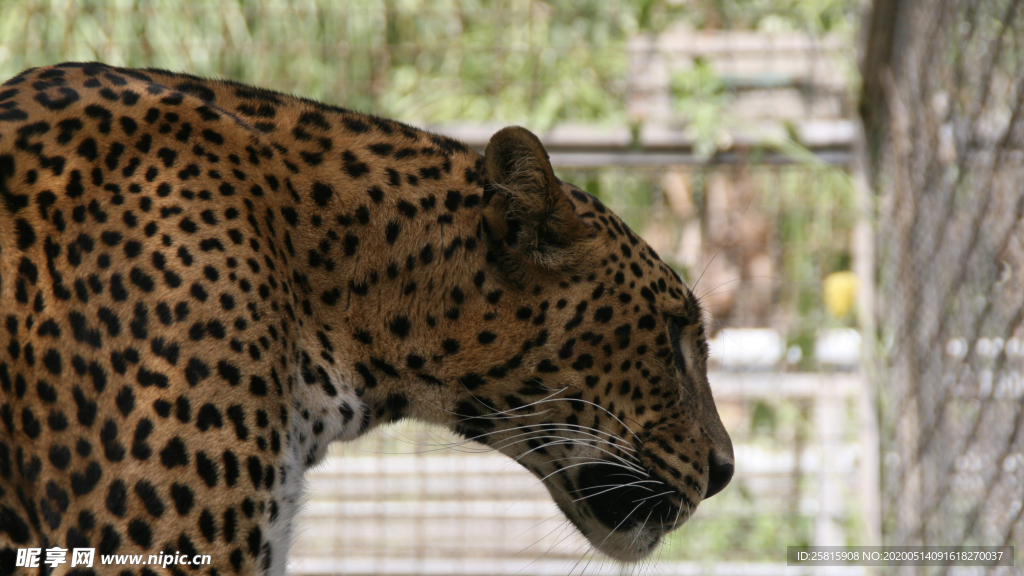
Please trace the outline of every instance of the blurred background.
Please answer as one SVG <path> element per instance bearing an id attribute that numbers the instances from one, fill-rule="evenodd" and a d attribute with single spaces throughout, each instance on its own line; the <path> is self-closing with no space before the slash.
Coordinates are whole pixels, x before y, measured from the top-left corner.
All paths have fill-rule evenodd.
<path id="1" fill-rule="evenodd" d="M 29 67 L 70 60 L 159 68 L 236 80 L 400 120 L 459 138 L 480 150 L 502 125 L 521 124 L 541 135 L 560 177 L 585 188 L 619 213 L 699 293 L 709 312 L 713 394 L 736 447 L 736 478 L 644 564 L 626 567 L 592 554 L 529 473 L 484 447 L 458 441 L 442 431 L 405 422 L 334 450 L 327 462 L 310 473 L 311 492 L 292 552 L 294 574 L 805 574 L 809 569 L 785 567 L 786 545 L 1017 544 L 1016 569 L 1020 575 L 1024 487 L 1024 333 L 1024 252 L 1018 225 L 1024 210 L 1021 105 L 1024 93 L 1022 8 L 1017 0 L 364 0 L 345 1 L 0 0 L 0 78 Z M 814 573 L 870 574 L 866 568 L 834 568 Z M 914 568 L 919 573 L 967 573 L 963 569 Z"/>

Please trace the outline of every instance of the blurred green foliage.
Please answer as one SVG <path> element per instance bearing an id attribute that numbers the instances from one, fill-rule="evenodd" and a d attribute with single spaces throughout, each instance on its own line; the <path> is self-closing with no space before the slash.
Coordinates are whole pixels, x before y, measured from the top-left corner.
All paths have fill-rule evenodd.
<path id="1" fill-rule="evenodd" d="M 686 123 L 689 134 L 695 141 L 695 153 L 700 157 L 708 158 L 717 150 L 717 143 L 726 131 L 723 122 L 723 113 L 728 101 L 726 88 L 722 80 L 705 59 L 697 58 L 691 66 L 673 75 L 671 79 L 671 90 L 674 108 L 681 119 Z"/>
<path id="2" fill-rule="evenodd" d="M 827 313 L 823 304 L 823 279 L 833 272 L 850 269 L 850 245 L 856 214 L 853 188 L 848 173 L 834 167 L 806 164 L 797 170 L 789 170 L 782 173 L 769 199 L 775 201 L 776 228 L 781 252 L 779 259 L 783 266 L 782 274 L 781 303 L 792 317 L 787 327 L 787 345 L 798 345 L 803 353 L 799 369 L 815 371 L 814 352 L 815 340 L 821 328 L 848 325 L 854 320 L 838 321 Z"/>
<path id="3" fill-rule="evenodd" d="M 776 30 L 834 31 L 846 28 L 852 0 L 517 0 L 314 0 L 302 3 L 283 0 L 239 0 L 188 2 L 180 0 L 4 0 L 0 4 L 0 77 L 10 77 L 25 68 L 69 60 L 96 60 L 116 65 L 163 68 L 210 76 L 221 76 L 416 123 L 463 121 L 519 122 L 540 130 L 564 120 L 611 123 L 624 122 L 625 41 L 635 34 L 656 32 L 669 24 L 685 21 L 698 28 L 761 27 Z"/>

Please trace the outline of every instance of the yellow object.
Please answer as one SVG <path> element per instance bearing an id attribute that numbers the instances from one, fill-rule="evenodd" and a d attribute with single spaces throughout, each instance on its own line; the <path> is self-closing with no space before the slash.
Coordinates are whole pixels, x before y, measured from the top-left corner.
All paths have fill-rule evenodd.
<path id="1" fill-rule="evenodd" d="M 823 281 L 823 294 L 825 306 L 830 315 L 838 319 L 847 317 L 852 312 L 859 284 L 859 278 L 851 271 L 843 271 L 830 274 Z"/>

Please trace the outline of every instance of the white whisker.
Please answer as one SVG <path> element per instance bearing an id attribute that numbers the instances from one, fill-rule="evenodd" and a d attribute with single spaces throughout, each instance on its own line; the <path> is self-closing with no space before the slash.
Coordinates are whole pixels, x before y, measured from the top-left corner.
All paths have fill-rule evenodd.
<path id="1" fill-rule="evenodd" d="M 661 483 L 660 481 L 652 480 L 640 480 L 630 483 L 618 485 L 604 485 L 589 487 L 592 488 L 609 488 L 600 492 L 575 499 L 571 502 L 577 502 L 617 489 L 632 486 L 653 492 L 652 489 L 642 486 L 637 485 L 641 483 Z"/>

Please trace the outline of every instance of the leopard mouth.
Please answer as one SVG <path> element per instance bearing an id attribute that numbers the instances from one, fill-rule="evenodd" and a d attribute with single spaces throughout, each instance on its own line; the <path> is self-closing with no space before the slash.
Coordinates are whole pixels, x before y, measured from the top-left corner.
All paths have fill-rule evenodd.
<path id="1" fill-rule="evenodd" d="M 597 550 L 614 559 L 624 562 L 636 562 L 644 559 L 654 551 L 664 536 L 688 520 L 692 512 L 690 507 L 683 505 L 676 490 L 659 480 L 647 478 L 625 478 L 621 468 L 612 464 L 597 463 L 592 466 L 582 467 L 572 489 L 549 484 L 549 489 L 557 504 L 566 516 Z"/>
<path id="2" fill-rule="evenodd" d="M 595 549 L 615 560 L 632 563 L 640 561 L 650 556 L 658 546 L 665 535 L 687 519 L 685 511 L 676 524 L 664 524 L 646 516 L 628 527 L 624 525 L 617 528 L 610 528 L 595 518 L 589 506 L 560 507 L 563 512 Z"/>

